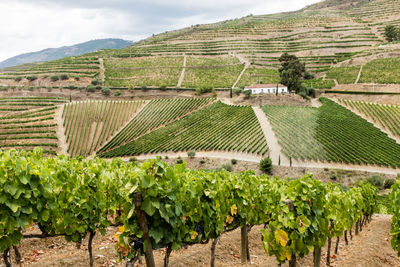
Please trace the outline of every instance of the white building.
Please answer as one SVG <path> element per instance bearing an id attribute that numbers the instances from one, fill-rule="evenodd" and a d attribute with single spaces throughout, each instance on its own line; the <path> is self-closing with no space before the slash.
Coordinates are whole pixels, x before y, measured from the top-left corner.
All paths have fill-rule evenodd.
<path id="1" fill-rule="evenodd" d="M 244 91 L 251 90 L 252 94 L 263 94 L 261 93 L 268 94 L 276 94 L 278 89 L 278 93 L 287 93 L 289 92 L 287 86 L 280 84 L 253 84 L 255 85 L 251 85 L 244 88 Z"/>

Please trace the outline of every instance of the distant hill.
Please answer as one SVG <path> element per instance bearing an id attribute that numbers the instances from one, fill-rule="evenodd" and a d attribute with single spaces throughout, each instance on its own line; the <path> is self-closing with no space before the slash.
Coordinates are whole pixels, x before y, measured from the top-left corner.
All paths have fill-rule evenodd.
<path id="1" fill-rule="evenodd" d="M 71 56 L 77 56 L 86 53 L 94 52 L 103 49 L 118 49 L 123 48 L 127 46 L 132 45 L 132 42 L 120 39 L 110 39 L 101 39 L 93 40 L 86 42 L 70 46 L 65 46 L 57 48 L 50 48 L 35 52 L 26 53 L 12 57 L 0 63 L 0 68 L 4 68 L 19 65 L 28 63 L 49 61 Z"/>

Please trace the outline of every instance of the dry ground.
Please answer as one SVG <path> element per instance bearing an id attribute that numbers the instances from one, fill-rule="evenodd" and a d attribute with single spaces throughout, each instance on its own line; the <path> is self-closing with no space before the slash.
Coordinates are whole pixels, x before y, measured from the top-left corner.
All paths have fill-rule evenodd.
<path id="1" fill-rule="evenodd" d="M 363 228 L 363 231 L 346 245 L 340 239 L 338 256 L 331 250 L 331 260 L 332 266 L 344 266 L 351 267 L 355 266 L 370 267 L 387 267 L 400 266 L 400 259 L 390 245 L 390 229 L 391 217 L 387 215 L 374 215 L 372 222 Z M 72 243 L 67 243 L 62 236 L 43 239 L 26 239 L 21 242 L 19 249 L 23 256 L 23 266 L 41 267 L 46 266 L 88 266 L 87 239 L 79 249 Z M 249 235 L 250 254 L 251 262 L 245 265 L 240 265 L 240 229 L 222 235 L 216 250 L 216 266 L 277 266 L 275 258 L 266 254 L 262 246 L 261 239 L 260 226 L 255 226 L 251 231 Z M 169 265 L 173 267 L 200 266 L 209 266 L 211 241 L 205 245 L 195 245 L 172 252 Z M 119 262 L 114 247 L 115 242 L 113 236 L 118 229 L 110 227 L 107 232 L 106 236 L 96 235 L 93 243 L 94 248 L 95 266 L 124 266 L 124 262 Z M 298 266 L 312 266 L 312 255 L 308 255 L 303 259 L 299 259 Z M 156 266 L 162 266 L 164 250 L 155 251 Z M 326 266 L 326 245 L 322 253 L 322 266 Z M 36 229 L 30 232 L 40 232 Z M 145 266 L 144 263 L 135 266 Z M 334 247 L 336 239 L 331 245 Z M 4 266 L 1 260 L 0 266 Z"/>

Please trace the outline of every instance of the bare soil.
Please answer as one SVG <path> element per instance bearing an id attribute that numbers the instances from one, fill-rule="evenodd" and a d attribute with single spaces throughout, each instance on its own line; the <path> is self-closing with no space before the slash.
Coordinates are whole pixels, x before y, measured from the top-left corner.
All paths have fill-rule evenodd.
<path id="1" fill-rule="evenodd" d="M 305 107 L 307 106 L 311 106 L 311 102 L 306 100 L 300 96 L 295 94 L 280 94 L 276 96 L 275 94 L 264 94 L 260 95 L 254 95 L 246 99 L 243 95 L 238 96 L 234 96 L 231 100 L 232 104 L 239 105 L 243 105 L 258 106 L 267 105 L 288 106 L 301 106 Z"/>
<path id="2" fill-rule="evenodd" d="M 349 245 L 345 245 L 341 237 L 339 244 L 339 253 L 335 255 L 334 250 L 336 239 L 332 241 L 331 260 L 331 265 L 351 267 L 355 266 L 376 267 L 387 267 L 400 266 L 400 260 L 390 245 L 390 233 L 391 215 L 374 215 L 372 221 L 363 228 L 359 235 L 353 235 L 353 239 L 349 241 Z M 87 238 L 78 250 L 75 244 L 66 242 L 62 236 L 42 239 L 24 239 L 19 246 L 23 259 L 23 266 L 41 267 L 46 266 L 88 266 Z M 275 257 L 267 255 L 262 247 L 260 230 L 263 226 L 254 226 L 249 234 L 249 240 L 250 262 L 244 265 L 240 264 L 240 229 L 222 235 L 216 247 L 216 266 L 278 266 Z M 95 266 L 124 266 L 124 262 L 119 262 L 115 249 L 115 240 L 113 235 L 119 230 L 113 227 L 109 227 L 105 236 L 98 234 L 94 237 L 93 247 L 95 262 Z M 204 245 L 198 244 L 172 252 L 169 266 L 175 267 L 198 266 L 209 266 L 211 242 Z M 156 266 L 162 266 L 165 249 L 161 249 L 154 252 Z M 298 260 L 298 266 L 312 266 L 312 254 Z M 322 250 L 321 266 L 326 266 L 326 245 Z M 36 227 L 32 230 L 27 233 L 41 233 Z M 145 266 L 144 259 L 142 265 L 138 263 L 134 266 Z M 1 259 L 0 266 L 4 266 Z M 287 267 L 287 263 L 281 266 Z"/>

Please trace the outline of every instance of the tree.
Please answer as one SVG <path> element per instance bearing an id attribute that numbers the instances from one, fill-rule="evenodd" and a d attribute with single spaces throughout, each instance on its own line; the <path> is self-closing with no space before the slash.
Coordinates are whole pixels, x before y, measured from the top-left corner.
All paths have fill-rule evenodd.
<path id="1" fill-rule="evenodd" d="M 281 83 L 287 86 L 289 91 L 295 91 L 297 94 L 300 90 L 301 86 L 301 80 L 306 70 L 305 64 L 300 61 L 295 55 L 290 55 L 287 53 L 283 53 L 279 59 L 282 66 L 279 70 L 280 75 L 281 79 Z"/>
<path id="2" fill-rule="evenodd" d="M 392 25 L 388 25 L 385 27 L 384 34 L 388 42 L 393 42 L 391 41 L 399 40 L 399 32 L 397 28 L 396 30 L 396 27 Z"/>
<path id="3" fill-rule="evenodd" d="M 268 174 L 272 174 L 272 160 L 268 157 L 263 159 L 262 159 L 259 164 L 259 169 L 263 172 Z"/>

